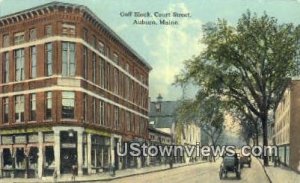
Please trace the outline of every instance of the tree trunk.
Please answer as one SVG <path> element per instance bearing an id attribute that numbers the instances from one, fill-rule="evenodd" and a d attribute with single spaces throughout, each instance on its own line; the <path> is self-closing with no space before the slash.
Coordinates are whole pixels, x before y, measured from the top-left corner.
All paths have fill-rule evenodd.
<path id="1" fill-rule="evenodd" d="M 255 134 L 255 140 L 254 138 L 255 142 L 254 144 L 257 146 L 259 145 L 259 133 L 258 124 L 258 120 L 256 120 L 254 124 L 255 126 L 255 132 L 256 136 Z"/>
<path id="2" fill-rule="evenodd" d="M 263 135 L 263 149 L 268 146 L 268 131 L 267 118 L 267 114 L 265 114 L 261 116 L 262 127 Z M 264 154 L 263 158 L 264 166 L 268 166 L 268 155 Z"/>

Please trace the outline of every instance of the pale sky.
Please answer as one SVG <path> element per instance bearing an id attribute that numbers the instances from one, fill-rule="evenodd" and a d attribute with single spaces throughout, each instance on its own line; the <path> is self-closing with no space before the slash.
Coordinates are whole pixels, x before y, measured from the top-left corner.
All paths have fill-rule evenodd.
<path id="1" fill-rule="evenodd" d="M 153 68 L 150 74 L 150 96 L 153 101 L 160 92 L 165 100 L 175 100 L 181 97 L 181 89 L 170 86 L 174 81 L 174 76 L 179 73 L 183 66 L 183 62 L 195 55 L 199 54 L 204 47 L 199 41 L 202 35 L 201 26 L 207 22 L 216 22 L 218 18 L 224 18 L 228 20 L 230 24 L 235 24 L 242 14 L 248 9 L 259 14 L 265 11 L 270 15 L 276 17 L 280 23 L 289 23 L 300 24 L 300 0 L 172 0 L 107 0 L 60 0 L 63 2 L 75 3 L 87 6 L 101 19 L 109 26 L 149 63 Z M 191 18 L 182 18 L 178 19 L 179 25 L 168 26 L 164 25 L 132 25 L 135 19 L 140 20 L 140 18 L 132 17 L 121 17 L 120 12 L 149 12 L 153 14 L 155 12 L 165 13 L 174 12 L 191 14 Z M 50 0 L 0 0 L 0 16 L 2 16 L 46 3 L 51 2 Z M 189 89 L 187 93 L 189 97 L 193 96 L 193 89 Z M 159 20 L 159 18 L 150 18 L 144 20 Z M 167 20 L 172 20 L 175 18 L 167 18 Z"/>

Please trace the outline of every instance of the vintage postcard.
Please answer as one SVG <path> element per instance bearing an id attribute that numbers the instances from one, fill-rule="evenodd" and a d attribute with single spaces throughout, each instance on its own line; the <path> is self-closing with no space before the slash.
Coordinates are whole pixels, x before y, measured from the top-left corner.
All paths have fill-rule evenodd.
<path id="1" fill-rule="evenodd" d="M 202 183 L 227 182 L 296 183 L 300 181 L 300 0 L 155 0 L 151 1 L 139 0 L 0 0 L 0 182 L 59 182 L 168 183 L 197 182 Z"/>

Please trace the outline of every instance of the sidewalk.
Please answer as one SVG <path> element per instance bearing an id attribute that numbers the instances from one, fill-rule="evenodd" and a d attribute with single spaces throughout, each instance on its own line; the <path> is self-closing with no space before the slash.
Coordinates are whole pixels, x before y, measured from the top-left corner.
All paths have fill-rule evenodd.
<path id="1" fill-rule="evenodd" d="M 269 166 L 268 167 L 264 167 L 263 165 L 263 161 L 262 159 L 258 159 L 261 164 L 265 170 L 265 172 L 272 183 L 299 183 L 300 181 L 300 175 L 284 166 L 274 167 L 274 166 L 273 162 L 269 162 Z"/>
<path id="2" fill-rule="evenodd" d="M 107 172 L 98 174 L 90 175 L 85 175 L 80 177 L 76 176 L 75 181 L 76 182 L 83 182 L 104 181 L 108 181 L 112 180 L 131 176 L 144 174 L 162 171 L 169 170 L 169 165 L 159 165 L 161 166 L 143 167 L 145 168 L 135 169 L 128 169 L 116 171 L 116 175 L 113 177 Z M 36 183 L 41 182 L 46 183 L 50 183 L 54 182 L 52 177 L 45 177 L 41 179 L 33 178 L 34 179 L 14 178 L 15 179 L 8 178 L 0 179 L 0 182 L 11 183 Z M 184 164 L 186 163 L 179 164 L 175 164 L 174 163 L 173 168 L 177 168 L 181 167 L 194 165 L 207 162 L 208 161 L 197 161 L 199 162 Z M 72 182 L 71 175 L 64 175 L 55 182 Z"/>

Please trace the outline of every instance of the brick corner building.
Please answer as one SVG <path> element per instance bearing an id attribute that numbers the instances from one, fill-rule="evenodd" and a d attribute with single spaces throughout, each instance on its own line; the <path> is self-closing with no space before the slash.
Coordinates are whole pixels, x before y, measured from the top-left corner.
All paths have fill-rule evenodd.
<path id="1" fill-rule="evenodd" d="M 1 118 L 0 123 L 0 173 L 6 177 L 36 177 L 51 176 L 55 170 L 58 175 L 71 173 L 72 166 L 77 165 L 78 175 L 95 173 L 105 171 L 112 165 L 117 168 L 125 168 L 129 166 L 141 166 L 143 158 L 118 157 L 116 153 L 117 143 L 146 140 L 148 139 L 148 78 L 151 68 L 144 59 L 140 56 L 92 12 L 84 6 L 58 2 L 54 2 L 9 15 L 0 18 L 0 68 L 1 72 L 0 79 Z"/>

